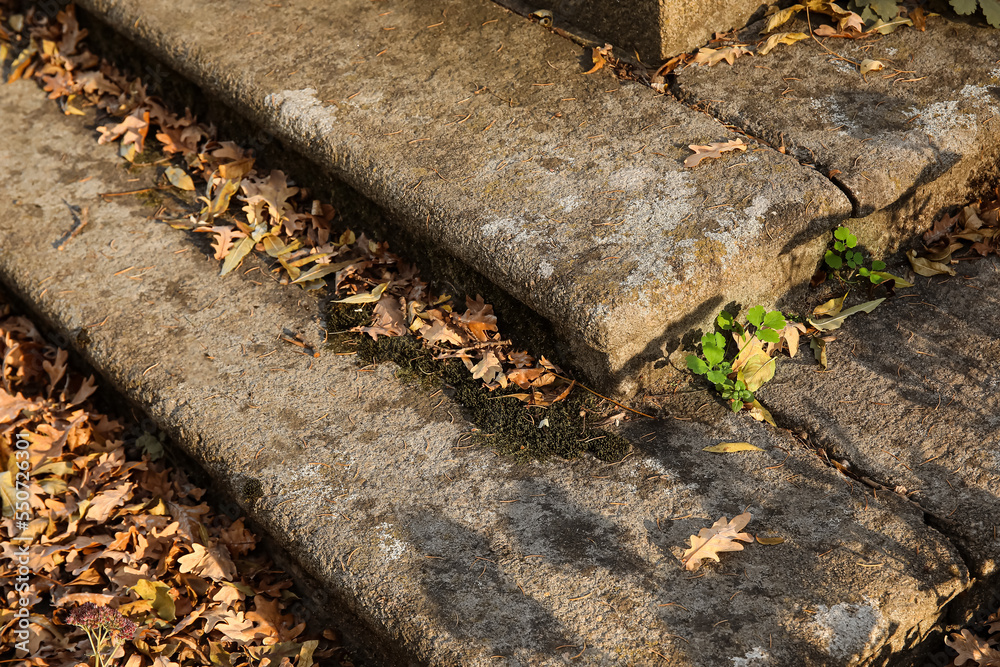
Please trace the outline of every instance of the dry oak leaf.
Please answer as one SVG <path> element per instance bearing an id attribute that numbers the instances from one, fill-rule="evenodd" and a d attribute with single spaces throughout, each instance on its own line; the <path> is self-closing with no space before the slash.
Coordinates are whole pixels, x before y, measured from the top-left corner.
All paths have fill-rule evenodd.
<path id="1" fill-rule="evenodd" d="M 682 562 L 687 570 L 697 570 L 703 559 L 710 558 L 719 563 L 719 552 L 744 550 L 744 546 L 735 541 L 753 542 L 753 537 L 747 533 L 739 532 L 748 524 L 752 517 L 750 513 L 743 513 L 728 521 L 725 516 L 716 521 L 711 528 L 702 528 L 697 536 L 691 535 L 689 539 L 692 546 L 682 555 Z"/>
<path id="2" fill-rule="evenodd" d="M 953 664 L 957 666 L 963 665 L 971 659 L 975 662 L 977 667 L 1000 667 L 1000 651 L 990 645 L 995 643 L 989 640 L 984 640 L 965 629 L 958 633 L 952 633 L 951 637 L 944 640 L 947 646 L 958 652 Z"/>
<path id="3" fill-rule="evenodd" d="M 695 66 L 699 64 L 712 66 L 722 61 L 726 61 L 731 66 L 737 58 L 743 55 L 753 53 L 742 45 L 734 45 L 734 46 L 718 49 L 714 49 L 702 47 L 699 52 L 692 61 Z"/>
<path id="4" fill-rule="evenodd" d="M 490 340 L 487 331 L 497 331 L 497 319 L 493 312 L 492 305 L 486 304 L 481 296 L 477 295 L 475 301 L 470 297 L 466 296 L 467 311 L 459 317 L 459 321 L 467 328 L 478 341 L 483 342 Z"/>
<path id="5" fill-rule="evenodd" d="M 707 158 L 720 158 L 722 153 L 735 150 L 745 151 L 747 146 L 742 139 L 730 140 L 732 141 L 714 143 L 707 145 L 689 145 L 689 147 L 695 153 L 684 160 L 684 167 L 688 168 L 692 168 L 696 166 L 703 160 Z"/>
<path id="6" fill-rule="evenodd" d="M 197 543 L 192 544 L 193 552 L 178 559 L 178 570 L 183 573 L 191 573 L 209 578 L 216 581 L 231 580 L 236 573 L 236 568 L 226 550 L 218 547 L 207 548 Z"/>

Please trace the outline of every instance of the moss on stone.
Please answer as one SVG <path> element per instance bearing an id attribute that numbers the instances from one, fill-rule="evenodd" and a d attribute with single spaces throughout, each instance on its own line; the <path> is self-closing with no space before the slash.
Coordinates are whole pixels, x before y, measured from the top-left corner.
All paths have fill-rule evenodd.
<path id="1" fill-rule="evenodd" d="M 450 389 L 451 396 L 466 409 L 470 420 L 481 430 L 476 435 L 476 442 L 503 454 L 526 460 L 552 457 L 575 458 L 587 452 L 603 461 L 618 461 L 628 453 L 631 444 L 621 435 L 589 427 L 583 415 L 599 409 L 599 399 L 581 389 L 576 390 L 566 399 L 547 407 L 526 406 L 519 399 L 503 397 L 523 391 L 515 386 L 489 392 L 479 380 L 474 379 L 459 359 L 436 360 L 433 353 L 412 336 L 372 338 L 345 331 L 352 327 L 367 324 L 370 319 L 370 309 L 346 304 L 332 304 L 327 319 L 331 335 L 328 345 L 331 349 L 355 351 L 363 363 L 395 363 L 399 368 L 397 375 L 400 379 L 418 383 L 425 391 L 444 386 Z M 547 426 L 538 427 L 547 418 Z"/>

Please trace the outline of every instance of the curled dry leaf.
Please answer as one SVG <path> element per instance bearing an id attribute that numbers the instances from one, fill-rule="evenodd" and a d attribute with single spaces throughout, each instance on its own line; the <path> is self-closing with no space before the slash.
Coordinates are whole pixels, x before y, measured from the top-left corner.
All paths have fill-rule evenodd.
<path id="1" fill-rule="evenodd" d="M 691 546 L 682 556 L 682 562 L 687 570 L 695 570 L 699 568 L 703 559 L 710 558 L 719 563 L 719 553 L 730 551 L 740 551 L 744 549 L 743 545 L 738 543 L 737 540 L 750 543 L 755 539 L 747 533 L 739 532 L 748 524 L 752 517 L 750 513 L 743 513 L 728 521 L 725 516 L 716 521 L 711 528 L 702 528 L 697 536 L 692 534 L 689 539 Z"/>
<path id="2" fill-rule="evenodd" d="M 731 65 L 741 56 L 747 54 L 753 53 L 743 45 L 735 45 L 719 49 L 714 49 L 706 47 L 702 47 L 692 61 L 692 64 L 712 66 L 724 61 Z"/>
<path id="3" fill-rule="evenodd" d="M 765 55 L 775 48 L 780 44 L 790 45 L 802 40 L 809 38 L 808 34 L 800 32 L 785 32 L 781 33 L 776 33 L 768 37 L 765 42 L 758 50 L 758 54 Z"/>
<path id="4" fill-rule="evenodd" d="M 818 330 L 823 332 L 830 331 L 840 328 L 848 317 L 860 312 L 870 313 L 883 302 L 885 298 L 878 299 L 866 302 L 841 311 L 835 316 L 819 320 L 808 319 L 809 323 Z"/>
<path id="5" fill-rule="evenodd" d="M 933 261 L 926 258 L 918 257 L 915 250 L 910 250 L 907 254 L 908 259 L 914 272 L 922 276 L 928 277 L 945 274 L 953 276 L 956 275 L 954 269 L 940 262 Z"/>
<path id="6" fill-rule="evenodd" d="M 861 62 L 860 69 L 861 76 L 863 76 L 870 72 L 884 70 L 884 63 L 880 61 L 871 59 L 866 59 Z"/>
<path id="7" fill-rule="evenodd" d="M 684 160 L 684 167 L 688 168 L 692 168 L 696 166 L 703 160 L 709 158 L 717 158 L 721 157 L 722 153 L 736 150 L 745 151 L 747 146 L 742 139 L 738 139 L 729 141 L 713 143 L 708 145 L 689 145 L 689 147 L 695 153 Z"/>

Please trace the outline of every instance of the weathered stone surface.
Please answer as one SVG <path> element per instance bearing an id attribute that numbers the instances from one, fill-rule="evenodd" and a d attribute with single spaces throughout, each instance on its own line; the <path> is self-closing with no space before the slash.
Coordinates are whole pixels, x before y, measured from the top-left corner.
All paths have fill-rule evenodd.
<path id="1" fill-rule="evenodd" d="M 928 20 L 926 32 L 902 28 L 876 41 L 827 39 L 825 45 L 848 60 L 876 59 L 885 63 L 885 70 L 862 77 L 856 69 L 810 40 L 777 48 L 765 57 L 744 57 L 731 66 L 690 67 L 678 73 L 678 92 L 686 102 L 700 104 L 718 118 L 778 147 L 783 141 L 791 154 L 829 174 L 851 194 L 859 218 L 887 208 L 881 223 L 897 242 L 901 234 L 922 230 L 945 208 L 965 200 L 989 182 L 996 182 L 1000 152 L 1000 66 L 995 55 L 1000 51 L 1000 31 L 938 16 Z M 758 24 L 745 31 L 744 40 L 755 41 L 762 26 Z M 808 31 L 804 21 L 798 21 L 781 30 Z"/>
<path id="2" fill-rule="evenodd" d="M 97 193 L 137 189 L 155 177 L 151 172 L 126 173 L 111 146 L 98 146 L 78 118 L 63 116 L 31 83 L 20 82 L 0 89 L 0 279 L 124 393 L 167 430 L 322 585 L 302 591 L 332 611 L 349 610 L 369 626 L 374 643 L 407 659 L 441 665 L 557 665 L 576 655 L 584 664 L 759 665 L 875 665 L 929 631 L 944 603 L 969 585 L 967 572 L 957 551 L 912 506 L 888 493 L 873 499 L 859 492 L 785 433 L 733 418 L 712 426 L 673 420 L 633 424 L 636 453 L 613 466 L 590 461 L 517 464 L 457 441 L 471 427 L 454 404 L 401 385 L 387 366 L 359 370 L 348 358 L 327 353 L 315 360 L 276 339 L 286 329 L 319 346 L 323 336 L 316 297 L 277 284 L 251 268 L 220 280 L 209 250 L 182 233 L 147 219 L 152 210 L 124 197 L 102 199 Z M 785 537 L 780 546 L 749 545 L 693 577 L 678 563 L 687 537 L 720 517 L 752 512 L 751 533 Z M 720 441 L 751 440 L 765 451 L 725 457 L 700 451 Z M 67 205 L 88 208 L 88 226 L 62 245 L 74 223 Z"/>
<path id="3" fill-rule="evenodd" d="M 615 81 L 606 71 L 583 76 L 582 49 L 484 0 L 428 3 L 296 0 L 275 8 L 236 1 L 88 0 L 81 3 L 163 60 L 392 212 L 402 226 L 457 257 L 551 321 L 578 364 L 607 389 L 629 393 L 645 381 L 655 383 L 651 363 L 661 356 L 661 348 L 732 299 L 768 302 L 811 274 L 827 231 L 850 212 L 849 200 L 825 178 L 790 157 L 752 143 L 746 152 L 683 169 L 689 146 L 736 138 L 725 126 L 639 84 Z"/>
<path id="4" fill-rule="evenodd" d="M 902 486 L 929 514 L 931 522 L 961 546 L 972 573 L 982 581 L 1000 581 L 1000 299 L 1000 268 L 995 258 L 957 266 L 960 276 L 946 280 L 916 277 L 916 288 L 880 306 L 873 314 L 848 321 L 829 348 L 830 372 L 819 373 L 809 358 L 782 364 L 779 379 L 760 393 L 784 427 L 806 429 L 817 442 L 858 470 L 892 489 Z"/>
<path id="5" fill-rule="evenodd" d="M 498 4 L 519 8 L 526 7 L 530 11 L 544 8 L 553 11 L 554 25 L 559 26 L 568 23 L 620 48 L 618 52 L 630 55 L 636 51 L 644 63 L 655 66 L 672 56 L 697 48 L 707 42 L 717 33 L 723 33 L 746 26 L 754 16 L 758 16 L 770 5 L 777 4 L 778 0 L 621 0 L 614 2 L 598 0 L 550 0 L 543 2 L 526 3 L 521 0 L 497 0 Z"/>

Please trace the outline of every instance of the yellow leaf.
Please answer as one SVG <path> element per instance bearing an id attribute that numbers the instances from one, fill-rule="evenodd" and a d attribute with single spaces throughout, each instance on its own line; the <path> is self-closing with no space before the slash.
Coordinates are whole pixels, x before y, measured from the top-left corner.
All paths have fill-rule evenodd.
<path id="1" fill-rule="evenodd" d="M 175 166 L 171 166 L 165 169 L 164 174 L 172 185 L 182 190 L 191 191 L 195 190 L 195 186 L 192 178 L 181 168 Z"/>
<path id="2" fill-rule="evenodd" d="M 166 584 L 145 579 L 139 579 L 132 588 L 143 600 L 147 600 L 160 618 L 169 622 L 175 620 L 175 607 L 174 602 L 169 593 L 171 587 Z"/>
<path id="3" fill-rule="evenodd" d="M 776 425 L 770 412 L 760 404 L 758 400 L 755 399 L 750 405 L 752 405 L 748 412 L 755 420 L 765 422 L 775 427 Z"/>
<path id="4" fill-rule="evenodd" d="M 591 74 L 601 69 L 605 65 L 606 61 L 599 47 L 594 47 L 592 50 L 592 59 L 593 65 L 591 69 L 583 74 Z"/>
<path id="5" fill-rule="evenodd" d="M 746 385 L 747 390 L 753 392 L 757 391 L 760 387 L 774 377 L 776 364 L 776 359 L 767 357 L 763 352 L 750 358 L 742 369 L 738 374 L 738 379 L 742 379 Z"/>
<path id="6" fill-rule="evenodd" d="M 763 538 L 757 535 L 756 538 L 757 542 L 763 545 L 776 545 L 784 543 L 784 538 L 779 537 Z"/>
<path id="7" fill-rule="evenodd" d="M 804 9 L 804 5 L 799 4 L 795 4 L 783 10 L 776 12 L 769 17 L 767 25 L 764 32 L 769 32 L 782 25 L 788 21 L 799 12 Z"/>
<path id="8" fill-rule="evenodd" d="M 827 370 L 827 362 L 826 341 L 818 337 L 812 337 L 810 340 L 810 347 L 813 351 L 815 357 L 823 370 Z"/>
<path id="9" fill-rule="evenodd" d="M 763 45 L 758 50 L 759 55 L 766 55 L 779 44 L 783 44 L 790 45 L 794 43 L 808 38 L 807 33 L 797 32 L 786 32 L 782 33 L 777 33 L 769 36 Z"/>
<path id="10" fill-rule="evenodd" d="M 702 451 L 714 453 L 729 453 L 745 451 L 764 451 L 759 448 L 747 442 L 727 442 L 712 446 L 705 447 Z"/>
<path id="11" fill-rule="evenodd" d="M 922 276 L 928 277 L 945 274 L 954 276 L 955 272 L 952 268 L 939 262 L 935 262 L 925 258 L 917 257 L 915 250 L 911 250 L 906 254 L 914 272 Z"/>
<path id="12" fill-rule="evenodd" d="M 832 299 L 817 307 L 813 311 L 813 315 L 819 317 L 831 316 L 839 314 L 843 307 L 844 302 L 849 292 L 842 297 Z"/>
<path id="13" fill-rule="evenodd" d="M 238 267 L 244 257 L 253 249 L 255 242 L 252 237 L 244 237 L 233 247 L 227 255 L 219 276 L 223 276 Z"/>
<path id="14" fill-rule="evenodd" d="M 357 294 L 347 298 L 335 301 L 337 303 L 367 303 L 376 302 L 380 299 L 382 294 L 388 286 L 389 283 L 384 283 L 379 285 L 369 293 L 365 293 Z"/>
<path id="15" fill-rule="evenodd" d="M 880 61 L 871 59 L 866 59 L 861 62 L 860 69 L 861 76 L 863 76 L 872 71 L 880 71 L 884 68 L 884 64 Z"/>

